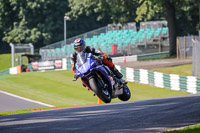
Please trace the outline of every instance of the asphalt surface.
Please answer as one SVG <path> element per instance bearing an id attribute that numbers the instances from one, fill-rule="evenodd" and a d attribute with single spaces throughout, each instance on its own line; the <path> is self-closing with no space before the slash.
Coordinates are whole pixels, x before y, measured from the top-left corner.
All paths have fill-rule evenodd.
<path id="1" fill-rule="evenodd" d="M 0 92 L 0 112 L 11 111 L 19 110 L 23 109 L 36 108 L 48 107 L 48 106 L 37 103 L 28 99 L 24 99 L 20 97 L 14 96 L 9 95 L 4 93 L 1 90 Z M 1 133 L 1 130 L 0 132 Z"/>
<path id="2" fill-rule="evenodd" d="M 186 95 L 186 96 L 163 98 L 161 99 L 143 100 L 124 102 L 108 104 L 94 105 L 83 107 L 78 107 L 55 110 L 29 113 L 14 115 L 4 116 L 0 116 L 0 132 L 3 133 L 47 133 L 96 133 L 130 133 L 152 133 L 165 131 L 171 129 L 192 125 L 200 123 L 200 95 Z"/>

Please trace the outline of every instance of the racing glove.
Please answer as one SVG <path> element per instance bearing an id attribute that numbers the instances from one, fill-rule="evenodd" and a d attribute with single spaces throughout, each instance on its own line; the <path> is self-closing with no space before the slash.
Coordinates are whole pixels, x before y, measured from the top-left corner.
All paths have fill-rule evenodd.
<path id="1" fill-rule="evenodd" d="M 94 60 L 101 60 L 101 62 L 104 58 L 105 57 L 101 55 L 97 56 L 93 55 L 92 58 Z"/>

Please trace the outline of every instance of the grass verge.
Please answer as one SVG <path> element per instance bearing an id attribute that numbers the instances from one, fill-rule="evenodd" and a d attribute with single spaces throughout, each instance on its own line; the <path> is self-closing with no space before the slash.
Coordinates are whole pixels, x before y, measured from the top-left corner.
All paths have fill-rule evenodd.
<path id="1" fill-rule="evenodd" d="M 193 126 L 187 127 L 183 129 L 170 131 L 162 132 L 165 133 L 199 133 L 200 131 L 200 125 L 195 125 L 197 126 Z"/>

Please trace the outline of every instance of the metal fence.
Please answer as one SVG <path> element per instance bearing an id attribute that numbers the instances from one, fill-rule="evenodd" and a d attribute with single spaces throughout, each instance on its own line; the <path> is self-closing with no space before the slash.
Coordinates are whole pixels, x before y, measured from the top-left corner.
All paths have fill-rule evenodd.
<path id="1" fill-rule="evenodd" d="M 101 28 L 100 28 L 86 33 L 75 36 L 70 38 L 66 40 L 66 45 L 70 45 L 75 39 L 80 38 L 84 39 L 93 37 L 95 35 L 99 35 L 101 33 L 105 33 L 107 32 L 107 28 L 106 26 Z M 57 42 L 47 46 L 42 47 L 41 49 L 49 49 L 60 48 L 65 45 L 64 43 L 64 39 L 63 41 Z"/>
<path id="2" fill-rule="evenodd" d="M 136 23 L 132 22 L 131 22 L 124 25 L 121 28 L 121 24 L 113 24 L 97 29 L 80 35 L 72 37 L 66 40 L 66 45 L 64 41 L 65 40 L 58 42 L 54 43 L 50 45 L 40 48 L 40 54 L 42 58 L 42 60 L 52 60 L 59 59 L 65 57 L 69 57 L 71 52 L 74 51 L 70 48 L 72 48 L 72 43 L 75 39 L 80 38 L 81 38 L 85 40 L 87 38 L 92 38 L 93 36 L 97 36 L 101 34 L 102 33 L 106 33 L 107 31 L 116 30 L 124 29 L 124 30 L 128 29 L 136 31 Z M 60 49 L 61 52 L 57 52 L 59 51 L 58 48 L 64 48 L 62 47 L 67 47 L 69 49 L 67 53 L 65 50 L 65 52 Z M 100 44 L 102 45 L 97 45 L 97 49 L 102 47 L 102 46 L 106 44 Z M 107 48 L 105 52 L 110 53 L 110 49 Z M 60 55 L 55 53 L 61 53 Z"/>
<path id="3" fill-rule="evenodd" d="M 165 20 L 161 21 L 153 21 L 141 22 L 140 25 L 140 29 L 149 29 L 156 28 L 167 27 L 167 21 Z"/>
<path id="4" fill-rule="evenodd" d="M 66 40 L 66 45 L 64 41 L 57 42 L 53 44 L 43 47 L 40 50 L 40 54 L 42 58 L 42 60 L 54 60 L 69 57 L 70 55 L 73 51 L 73 41 L 78 38 L 81 38 L 85 40 L 87 45 L 95 47 L 96 49 L 100 49 L 104 52 L 112 56 L 117 56 L 126 54 L 127 55 L 132 55 L 150 53 L 166 51 L 168 51 L 169 46 L 168 33 L 168 29 L 167 27 L 163 27 L 162 28 L 163 24 L 167 24 L 166 21 L 153 21 L 149 22 L 146 22 L 147 26 L 152 25 L 151 27 L 146 27 L 146 29 L 144 29 L 137 31 L 136 24 L 135 22 L 131 22 L 126 24 L 110 24 L 104 27 L 73 37 Z"/>
<path id="5" fill-rule="evenodd" d="M 107 28 L 106 26 L 101 28 L 82 34 L 77 36 L 75 36 L 70 38 L 66 40 L 66 45 L 64 41 L 65 40 L 58 42 L 54 43 L 50 45 L 40 48 L 40 54 L 42 58 L 42 60 L 51 60 L 60 59 L 64 57 L 69 57 L 71 52 L 74 51 L 70 48 L 72 48 L 72 43 L 75 39 L 80 38 L 84 39 L 85 40 L 86 38 L 90 38 L 96 35 L 99 35 L 101 33 L 105 33 L 107 32 Z M 63 50 L 61 49 L 62 47 L 63 49 Z"/>
<path id="6" fill-rule="evenodd" d="M 177 37 L 177 58 L 183 59 L 187 58 L 192 57 L 192 52 L 193 44 L 192 39 L 195 37 L 191 36 L 185 36 L 183 37 Z"/>
<path id="7" fill-rule="evenodd" d="M 200 37 L 194 37 L 196 38 L 192 41 L 194 42 L 193 49 L 193 57 L 192 60 L 193 58 L 192 65 L 192 72 L 193 76 L 200 77 Z"/>
<path id="8" fill-rule="evenodd" d="M 34 45 L 33 47 L 32 43 L 26 44 L 16 44 L 10 43 L 11 48 L 12 60 L 12 67 L 16 66 L 17 65 L 21 65 L 22 62 L 23 64 L 22 56 L 20 55 L 27 54 L 34 54 Z"/>
<path id="9" fill-rule="evenodd" d="M 132 30 L 137 31 L 136 22 L 130 22 L 126 24 L 108 24 L 107 29 L 107 31 L 112 30 Z"/>

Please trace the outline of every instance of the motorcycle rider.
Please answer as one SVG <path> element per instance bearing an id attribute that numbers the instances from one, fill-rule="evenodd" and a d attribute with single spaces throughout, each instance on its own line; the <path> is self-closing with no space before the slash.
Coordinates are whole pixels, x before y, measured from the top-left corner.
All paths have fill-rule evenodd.
<path id="1" fill-rule="evenodd" d="M 119 80 L 120 83 L 124 83 L 125 81 L 122 79 L 123 75 L 117 70 L 115 66 L 112 62 L 112 59 L 110 58 L 104 53 L 103 52 L 96 49 L 90 46 L 86 46 L 86 44 L 84 40 L 80 38 L 79 38 L 75 40 L 73 45 L 74 49 L 74 51 L 71 55 L 71 61 L 72 67 L 72 71 L 76 79 L 76 67 L 75 67 L 77 59 L 77 53 L 82 52 L 82 51 L 87 53 L 91 53 L 93 54 L 93 58 L 97 59 L 98 60 L 102 60 L 102 63 L 110 68 L 110 69 Z"/>

